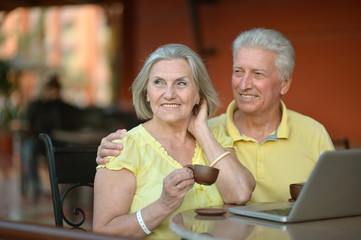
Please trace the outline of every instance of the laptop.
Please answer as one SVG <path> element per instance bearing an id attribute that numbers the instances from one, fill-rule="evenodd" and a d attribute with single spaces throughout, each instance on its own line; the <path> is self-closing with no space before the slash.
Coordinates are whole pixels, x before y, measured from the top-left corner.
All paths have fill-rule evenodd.
<path id="1" fill-rule="evenodd" d="M 333 219 L 321 221 L 305 222 L 299 224 L 287 223 L 283 223 L 250 217 L 231 214 L 228 218 L 228 220 L 237 224 L 238 225 L 232 225 L 241 229 L 250 229 L 243 224 L 258 227 L 251 232 L 247 239 L 257 239 L 257 238 L 261 232 L 263 236 L 272 236 L 265 239 L 321 239 L 336 240 L 334 239 L 360 240 L 361 233 L 360 222 L 361 217 L 338 218 L 338 220 Z"/>
<path id="2" fill-rule="evenodd" d="M 262 204 L 245 206 L 230 207 L 228 211 L 234 214 L 288 223 L 342 217 L 361 215 L 361 149 L 351 149 L 347 150 L 327 151 L 321 154 L 315 166 L 301 192 L 295 202 L 266 203 Z"/>

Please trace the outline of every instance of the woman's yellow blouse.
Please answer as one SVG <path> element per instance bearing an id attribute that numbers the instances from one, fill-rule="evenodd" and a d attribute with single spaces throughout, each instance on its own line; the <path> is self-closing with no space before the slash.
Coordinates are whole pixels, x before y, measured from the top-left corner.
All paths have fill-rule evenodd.
<path id="1" fill-rule="evenodd" d="M 102 167 L 112 170 L 118 170 L 125 168 L 133 172 L 136 178 L 136 190 L 130 208 L 129 213 L 133 213 L 149 205 L 161 196 L 163 185 L 163 179 L 174 170 L 184 167 L 168 155 L 166 151 L 159 142 L 154 139 L 145 129 L 142 125 L 140 125 L 127 132 L 127 136 L 122 140 L 114 140 L 122 143 L 123 149 L 118 157 L 109 157 L 109 162 L 105 165 L 99 165 L 98 168 Z M 201 207 L 206 207 L 223 205 L 223 200 L 215 184 L 208 186 L 202 185 L 195 183 L 194 187 L 187 193 L 182 204 L 173 215 L 178 212 Z M 223 148 L 233 148 L 233 140 L 227 136 L 217 127 L 211 130 L 217 140 L 221 144 Z M 198 164 L 209 165 L 207 158 L 197 142 L 194 157 L 193 155 L 192 164 Z M 170 216 L 157 227 L 149 237 L 165 238 L 168 230 L 168 224 Z M 123 184 L 121 183 L 110 183 L 113 184 Z"/>

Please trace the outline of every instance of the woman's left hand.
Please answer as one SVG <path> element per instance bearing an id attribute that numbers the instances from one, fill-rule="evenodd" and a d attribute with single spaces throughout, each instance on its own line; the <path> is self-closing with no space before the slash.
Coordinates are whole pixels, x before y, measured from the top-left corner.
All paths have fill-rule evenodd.
<path id="1" fill-rule="evenodd" d="M 195 111 L 191 117 L 188 127 L 188 131 L 195 137 L 196 137 L 196 130 L 198 130 L 203 126 L 207 127 L 208 114 L 208 110 L 207 103 L 205 99 L 201 99 L 201 101 L 198 108 L 196 112 Z"/>

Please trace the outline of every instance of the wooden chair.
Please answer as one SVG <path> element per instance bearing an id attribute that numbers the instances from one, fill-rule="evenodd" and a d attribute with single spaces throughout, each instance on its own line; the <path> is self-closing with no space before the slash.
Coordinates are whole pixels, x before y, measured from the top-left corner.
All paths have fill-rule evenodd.
<path id="1" fill-rule="evenodd" d="M 336 150 L 341 149 L 350 149 L 350 144 L 348 138 L 343 138 L 345 139 L 332 139 L 332 141 Z"/>
<path id="2" fill-rule="evenodd" d="M 92 207 L 93 189 L 91 189 L 91 202 L 91 207 L 90 211 L 86 211 L 81 207 L 74 207 L 70 215 L 68 211 L 64 211 L 64 202 L 70 201 L 69 195 L 73 195 L 77 191 L 81 190 L 81 186 L 93 188 L 94 177 L 95 177 L 97 163 L 96 162 L 97 148 L 95 147 L 54 146 L 52 141 L 49 135 L 42 133 L 39 136 L 45 144 L 46 150 L 46 155 L 49 165 L 49 172 L 51 188 L 55 222 L 55 226 L 63 227 L 63 219 L 70 227 L 75 228 L 84 229 L 83 223 L 87 217 L 87 220 L 92 219 Z M 65 189 L 61 191 L 60 190 L 63 185 L 65 185 Z M 77 219 L 68 219 L 69 215 Z"/>

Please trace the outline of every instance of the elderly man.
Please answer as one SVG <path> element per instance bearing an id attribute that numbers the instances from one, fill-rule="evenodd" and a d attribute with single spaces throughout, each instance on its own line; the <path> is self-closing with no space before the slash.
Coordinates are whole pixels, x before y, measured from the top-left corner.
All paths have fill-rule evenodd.
<path id="1" fill-rule="evenodd" d="M 233 63 L 232 86 L 234 99 L 229 105 L 226 113 L 209 120 L 209 127 L 222 126 L 224 130 L 234 141 L 234 148 L 240 162 L 250 170 L 256 180 L 256 187 L 252 196 L 251 202 L 267 202 L 286 201 L 290 198 L 289 189 L 289 184 L 294 183 L 305 182 L 322 152 L 335 149 L 325 127 L 311 118 L 286 108 L 282 98 L 289 90 L 292 80 L 292 75 L 295 62 L 295 52 L 290 42 L 282 33 L 270 29 L 256 28 L 242 33 L 236 38 L 233 44 Z M 119 154 L 121 146 L 110 141 L 123 137 L 124 131 L 118 131 L 104 138 L 98 150 L 97 163 L 103 163 L 107 161 L 106 156 L 113 156 Z"/>

